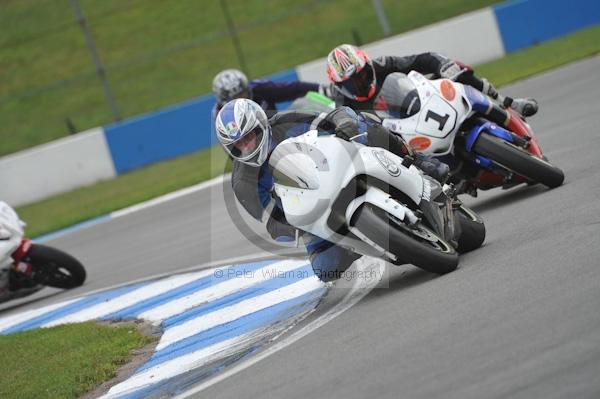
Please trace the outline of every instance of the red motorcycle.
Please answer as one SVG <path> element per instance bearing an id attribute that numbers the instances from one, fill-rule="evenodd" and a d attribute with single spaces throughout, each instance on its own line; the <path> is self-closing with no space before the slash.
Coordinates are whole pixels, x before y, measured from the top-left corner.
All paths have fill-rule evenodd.
<path id="1" fill-rule="evenodd" d="M 34 243 L 30 240 L 24 237 L 24 228 L 25 224 L 8 204 L 0 201 L 0 302 L 31 294 L 46 286 L 68 289 L 82 285 L 86 277 L 86 270 L 79 261 L 70 255 L 58 249 Z"/>
<path id="2" fill-rule="evenodd" d="M 560 169 L 551 164 L 541 151 L 530 127 L 521 116 L 511 109 L 505 109 L 490 98 L 474 88 L 446 79 L 430 80 L 413 70 L 408 75 L 393 73 L 387 77 L 374 103 L 377 115 L 383 119 L 383 125 L 402 137 L 417 150 L 439 158 L 452 167 L 451 181 L 459 193 L 465 192 L 475 196 L 478 189 L 486 190 L 496 187 L 508 188 L 521 183 L 535 184 L 540 183 L 550 188 L 558 187 L 564 182 L 564 174 Z"/>

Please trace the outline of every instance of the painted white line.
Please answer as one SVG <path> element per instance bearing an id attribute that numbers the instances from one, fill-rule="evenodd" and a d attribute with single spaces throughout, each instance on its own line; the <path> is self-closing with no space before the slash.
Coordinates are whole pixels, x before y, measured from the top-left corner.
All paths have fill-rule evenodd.
<path id="1" fill-rule="evenodd" d="M 111 220 L 113 219 L 128 215 L 132 213 L 146 209 L 184 196 L 192 194 L 217 185 L 229 180 L 231 178 L 231 174 L 227 174 L 218 176 L 210 180 L 185 188 L 172 192 L 150 200 L 110 213 Z"/>
<path id="2" fill-rule="evenodd" d="M 158 351 L 176 342 L 222 324 L 227 323 L 277 304 L 300 296 L 317 289 L 324 287 L 324 283 L 319 280 L 316 276 L 312 276 L 281 288 L 240 302 L 230 306 L 217 309 L 210 313 L 198 317 L 170 328 L 165 331 L 156 349 Z"/>
<path id="3" fill-rule="evenodd" d="M 213 269 L 200 272 L 175 276 L 152 283 L 120 296 L 115 297 L 103 302 L 44 324 L 42 327 L 51 327 L 61 324 L 81 322 L 96 319 L 124 309 L 142 301 L 165 293 L 194 281 L 213 274 Z"/>
<path id="4" fill-rule="evenodd" d="M 230 279 L 206 288 L 189 295 L 153 308 L 138 315 L 138 318 L 144 319 L 156 323 L 182 313 L 187 310 L 205 303 L 211 302 L 265 281 L 287 272 L 308 264 L 306 260 L 301 261 L 297 260 L 284 260 L 279 262 L 273 263 L 256 270 L 249 274 L 240 275 L 239 277 Z"/>
<path id="5" fill-rule="evenodd" d="M 188 195 L 192 194 L 217 185 L 229 180 L 231 177 L 231 173 L 219 176 L 210 180 L 185 188 L 172 192 L 138 204 L 84 221 L 65 228 L 44 234 L 34 239 L 34 242 L 43 242 L 65 236 L 66 235 L 124 216 Z"/>
<path id="6" fill-rule="evenodd" d="M 44 314 L 55 310 L 61 307 L 66 306 L 82 298 L 78 297 L 72 299 L 45 306 L 40 308 L 27 311 L 13 315 L 2 318 L 0 318 L 0 332 L 16 325 L 27 321 Z"/>
<path id="7" fill-rule="evenodd" d="M 386 264 L 381 260 L 364 256 L 357 261 L 357 269 L 367 275 L 372 275 L 368 270 L 375 270 L 379 278 L 366 280 L 364 279 L 357 279 L 352 287 L 342 300 L 322 315 L 299 330 L 254 356 L 242 361 L 198 385 L 174 397 L 176 399 L 183 399 L 191 396 L 253 365 L 271 355 L 289 346 L 329 322 L 349 309 L 358 302 L 377 286 L 385 272 Z"/>
<path id="8" fill-rule="evenodd" d="M 107 394 L 101 397 L 103 399 L 115 398 L 123 395 L 132 394 L 137 390 L 207 364 L 217 358 L 225 357 L 238 351 L 245 346 L 248 346 L 262 337 L 254 331 L 252 331 L 243 335 L 237 336 L 202 349 L 157 365 L 131 377 L 123 382 L 112 387 Z"/>

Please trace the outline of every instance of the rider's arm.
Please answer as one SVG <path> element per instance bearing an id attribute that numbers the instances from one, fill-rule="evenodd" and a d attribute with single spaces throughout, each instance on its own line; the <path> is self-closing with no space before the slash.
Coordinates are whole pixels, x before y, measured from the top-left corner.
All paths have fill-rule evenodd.
<path id="1" fill-rule="evenodd" d="M 267 164 L 266 163 L 260 168 L 252 167 L 239 162 L 234 162 L 232 174 L 232 188 L 237 199 L 247 212 L 254 218 L 259 221 L 266 219 L 266 230 L 275 241 L 292 241 L 295 237 L 295 229 L 286 221 L 284 213 L 277 201 L 273 197 L 273 179 Z M 270 203 L 274 203 L 272 207 L 268 207 Z"/>
<path id="2" fill-rule="evenodd" d="M 233 191 L 237 199 L 247 212 L 255 219 L 261 221 L 263 217 L 264 210 L 270 202 L 270 191 L 272 187 L 272 178 L 270 174 L 266 175 L 261 173 L 261 169 L 244 164 L 238 161 L 234 161 L 231 181 Z"/>
<path id="3" fill-rule="evenodd" d="M 408 155 L 412 158 L 416 166 L 423 170 L 426 173 L 441 182 L 446 181 L 449 171 L 449 167 L 435 158 L 416 152 L 398 135 L 392 133 L 386 128 L 375 121 L 368 120 L 361 115 L 356 114 L 353 110 L 347 107 L 341 107 L 327 114 L 325 120 L 334 125 L 334 130 L 336 135 L 341 138 L 352 141 L 356 141 L 369 146 L 383 148 L 399 156 L 404 158 Z"/>
<path id="4" fill-rule="evenodd" d="M 378 123 L 368 120 L 348 107 L 340 107 L 327 114 L 324 118 L 323 128 L 329 128 L 333 130 L 337 136 L 346 140 L 358 142 L 370 146 L 383 148 L 397 155 L 402 156 L 410 155 L 414 152 L 399 135 L 392 134 L 389 130 Z"/>
<path id="5" fill-rule="evenodd" d="M 384 56 L 374 59 L 375 68 L 380 70 L 385 75 L 395 72 L 401 72 L 406 74 L 412 70 L 414 70 L 422 74 L 432 74 L 439 75 L 441 69 L 443 65 L 450 61 L 449 59 L 437 53 L 431 52 L 424 53 L 406 56 Z"/>
<path id="6" fill-rule="evenodd" d="M 266 99 L 268 101 L 276 103 L 278 102 L 291 101 L 303 96 L 310 91 L 319 91 L 320 85 L 316 83 L 299 81 L 289 82 L 276 82 L 265 80 L 257 80 L 252 82 L 252 89 L 253 97 L 258 97 Z"/>
<path id="7" fill-rule="evenodd" d="M 395 56 L 386 56 L 375 59 L 374 62 L 378 64 L 381 71 L 386 75 L 393 72 L 409 73 L 412 69 L 424 75 L 431 74 L 436 78 L 446 78 L 453 79 L 461 83 L 471 86 L 493 98 L 497 98 L 498 94 L 493 86 L 485 79 L 478 78 L 471 67 L 459 61 L 452 60 L 440 54 L 432 52 L 401 57 Z"/>
<path id="8" fill-rule="evenodd" d="M 499 98 L 498 97 L 498 93 L 494 87 L 484 78 L 480 78 L 474 75 L 474 71 L 472 67 L 466 64 L 459 61 L 454 61 L 460 68 L 463 72 L 457 76 L 456 81 L 463 84 L 470 86 L 495 99 Z"/>

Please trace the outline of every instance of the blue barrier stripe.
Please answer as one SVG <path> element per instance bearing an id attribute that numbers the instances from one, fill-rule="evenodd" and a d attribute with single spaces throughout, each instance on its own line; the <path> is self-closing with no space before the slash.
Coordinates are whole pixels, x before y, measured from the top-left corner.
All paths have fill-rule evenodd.
<path id="1" fill-rule="evenodd" d="M 81 300 L 74 302 L 63 307 L 15 325 L 3 331 L 4 334 L 22 331 L 40 327 L 45 324 L 52 321 L 63 317 L 99 303 L 107 301 L 128 293 L 136 289 L 149 283 L 148 281 L 136 284 L 118 288 L 105 292 L 95 294 L 81 298 Z"/>
<path id="2" fill-rule="evenodd" d="M 128 318 L 133 318 L 146 311 L 163 304 L 186 296 L 204 288 L 229 280 L 235 277 L 237 272 L 241 273 L 246 272 L 252 272 L 275 262 L 272 260 L 236 266 L 229 268 L 221 268 L 224 272 L 223 277 L 218 277 L 213 274 L 179 287 L 175 290 L 170 291 L 165 293 L 142 301 L 112 314 L 102 317 L 103 320 L 120 320 Z"/>
<path id="3" fill-rule="evenodd" d="M 571 33 L 589 26 L 600 23 L 600 1 L 590 0 L 519 0 L 502 3 L 492 7 L 506 52 L 512 52 Z"/>
<path id="4" fill-rule="evenodd" d="M 325 286 L 292 299 L 277 304 L 270 307 L 240 318 L 228 323 L 221 325 L 215 327 L 179 341 L 168 347 L 155 353 L 148 362 L 135 372 L 140 372 L 164 362 L 202 349 L 228 339 L 245 334 L 262 327 L 265 327 L 312 309 L 315 308 L 326 291 Z"/>
<path id="5" fill-rule="evenodd" d="M 195 318 L 242 301 L 248 298 L 264 294 L 268 292 L 296 282 L 300 280 L 315 275 L 310 265 L 305 265 L 285 273 L 284 277 L 275 277 L 227 296 L 215 301 L 204 304 L 178 315 L 163 321 L 162 326 L 166 329 Z"/>
<path id="6" fill-rule="evenodd" d="M 120 175 L 126 172 L 154 163 L 179 156 L 218 144 L 212 130 L 212 109 L 215 103 L 215 96 L 209 95 L 173 105 L 155 112 L 142 115 L 104 127 L 104 135 L 116 173 Z M 265 78 L 276 81 L 290 81 L 297 80 L 297 75 L 295 69 L 290 69 Z"/>

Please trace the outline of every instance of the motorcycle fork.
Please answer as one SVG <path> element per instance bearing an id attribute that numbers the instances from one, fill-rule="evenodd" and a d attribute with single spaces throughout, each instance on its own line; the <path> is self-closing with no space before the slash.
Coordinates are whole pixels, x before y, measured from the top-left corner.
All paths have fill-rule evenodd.
<path id="1" fill-rule="evenodd" d="M 543 157 L 542 152 L 534 136 L 530 129 L 526 126 L 524 122 L 518 114 L 513 109 L 507 109 L 509 117 L 508 123 L 506 123 L 506 128 L 516 136 L 526 141 L 524 148 L 532 154 L 541 158 Z"/>
<path id="2" fill-rule="evenodd" d="M 30 239 L 23 239 L 17 249 L 13 252 L 11 256 L 13 258 L 12 271 L 23 273 L 29 275 L 32 271 L 32 266 L 28 263 L 22 262 L 22 259 L 26 257 L 30 249 L 31 249 L 32 243 Z"/>

